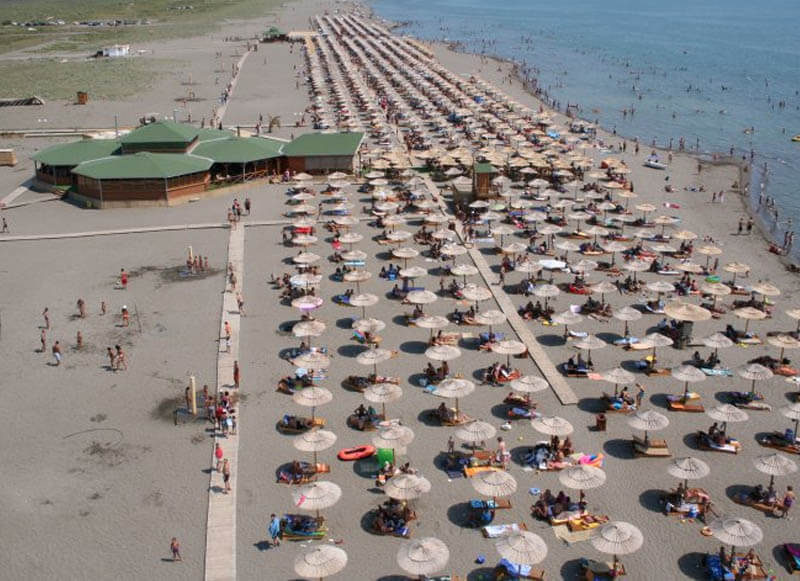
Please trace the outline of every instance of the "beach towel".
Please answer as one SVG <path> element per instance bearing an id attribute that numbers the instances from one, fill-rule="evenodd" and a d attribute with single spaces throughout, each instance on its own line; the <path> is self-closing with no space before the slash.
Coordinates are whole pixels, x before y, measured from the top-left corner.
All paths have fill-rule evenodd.
<path id="1" fill-rule="evenodd" d="M 504 558 L 498 563 L 498 566 L 502 566 L 511 575 L 525 577 L 529 576 L 533 567 L 529 565 L 518 564 Z"/>
<path id="2" fill-rule="evenodd" d="M 493 525 L 489 525 L 482 527 L 482 534 L 487 538 L 498 538 L 509 535 L 513 533 L 519 532 L 522 530 L 526 530 L 526 527 L 521 527 L 519 523 L 510 523 L 512 524 Z"/>
<path id="3" fill-rule="evenodd" d="M 701 368 L 701 371 L 705 374 L 709 376 L 732 376 L 733 374 L 730 369 L 721 369 Z"/>

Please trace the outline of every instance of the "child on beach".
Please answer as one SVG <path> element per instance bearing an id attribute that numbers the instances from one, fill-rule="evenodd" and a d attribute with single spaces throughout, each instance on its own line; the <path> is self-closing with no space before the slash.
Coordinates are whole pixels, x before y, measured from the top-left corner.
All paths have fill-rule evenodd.
<path id="1" fill-rule="evenodd" d="M 180 553 L 180 544 L 176 537 L 171 538 L 170 549 L 173 562 L 178 562 L 183 560 Z"/>

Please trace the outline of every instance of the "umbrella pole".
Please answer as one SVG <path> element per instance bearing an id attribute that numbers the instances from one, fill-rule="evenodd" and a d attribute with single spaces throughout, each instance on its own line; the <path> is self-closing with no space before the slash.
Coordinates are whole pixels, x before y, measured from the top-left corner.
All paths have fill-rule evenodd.
<path id="1" fill-rule="evenodd" d="M 313 453 L 313 461 L 316 468 L 317 460 L 317 453 L 315 450 Z"/>
<path id="2" fill-rule="evenodd" d="M 684 403 L 688 398 L 688 381 L 685 382 L 684 397 Z"/>
<path id="3" fill-rule="evenodd" d="M 385 404 L 386 403 L 382 402 L 382 414 L 384 419 L 386 419 Z"/>
<path id="4" fill-rule="evenodd" d="M 626 339 L 629 335 L 629 326 L 628 321 L 625 321 L 624 333 L 624 337 L 626 337 Z"/>
<path id="5" fill-rule="evenodd" d="M 591 349 L 587 349 L 587 365 L 590 367 L 594 366 L 593 365 L 591 358 Z"/>
<path id="6" fill-rule="evenodd" d="M 752 380 L 751 384 L 751 388 L 750 392 L 752 396 L 753 395 L 755 394 L 755 380 Z"/>
<path id="7" fill-rule="evenodd" d="M 567 340 L 568 336 L 568 325 L 565 325 L 565 327 L 564 336 L 563 336 L 565 341 Z"/>

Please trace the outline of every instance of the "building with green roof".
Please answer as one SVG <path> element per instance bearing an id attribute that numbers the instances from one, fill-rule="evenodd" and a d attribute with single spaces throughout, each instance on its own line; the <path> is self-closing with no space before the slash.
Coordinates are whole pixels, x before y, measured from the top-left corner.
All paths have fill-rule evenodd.
<path id="1" fill-rule="evenodd" d="M 204 157 L 182 154 L 141 152 L 128 155 L 114 155 L 84 162 L 73 169 L 74 196 L 97 207 L 148 205 L 171 205 L 181 202 L 186 197 L 206 190 L 210 182 L 210 169 L 214 161 Z"/>
<path id="2" fill-rule="evenodd" d="M 80 164 L 87 161 L 116 154 L 120 151 L 120 140 L 92 139 L 85 139 L 80 141 L 53 145 L 38 152 L 31 157 L 34 161 L 36 178 L 46 183 L 59 186 L 72 184 L 71 170 Z"/>
<path id="3" fill-rule="evenodd" d="M 191 125 L 166 120 L 147 124 L 135 129 L 126 135 L 120 140 L 122 145 L 122 153 L 127 154 L 142 151 L 173 153 L 185 153 L 198 141 L 198 137 L 201 130 Z"/>
<path id="4" fill-rule="evenodd" d="M 360 132 L 349 132 L 345 133 L 309 133 L 301 135 L 283 147 L 283 154 L 286 158 L 288 169 L 293 172 L 322 173 L 337 171 L 353 172 L 358 162 L 357 155 L 364 138 L 364 134 Z"/>
<path id="5" fill-rule="evenodd" d="M 356 157 L 364 137 L 363 133 L 313 133 L 302 135 L 290 142 L 270 137 L 237 137 L 232 132 L 165 121 L 145 124 L 117 140 L 85 140 L 48 147 L 33 155 L 37 179 L 52 185 L 70 186 L 69 195 L 91 207 L 150 205 L 172 205 L 213 186 L 220 186 L 252 179 L 278 175 L 288 169 L 295 172 L 327 173 L 335 171 L 353 172 L 356 164 Z"/>

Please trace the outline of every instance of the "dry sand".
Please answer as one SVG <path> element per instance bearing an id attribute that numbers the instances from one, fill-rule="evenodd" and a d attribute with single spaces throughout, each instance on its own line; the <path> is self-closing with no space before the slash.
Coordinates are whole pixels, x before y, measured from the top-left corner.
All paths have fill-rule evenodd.
<path id="1" fill-rule="evenodd" d="M 210 440 L 204 424 L 172 426 L 172 398 L 180 398 L 188 375 L 195 373 L 201 385 L 213 378 L 222 276 L 190 281 L 165 280 L 158 270 L 133 278 L 128 292 L 111 289 L 117 269 L 174 268 L 180 265 L 187 245 L 208 256 L 212 265 L 224 268 L 227 234 L 224 229 L 58 241 L 4 243 L 0 254 L 1 384 L 9 420 L 1 424 L 3 483 L 0 505 L 5 524 L 0 531 L 0 557 L 11 579 L 198 579 L 202 576 Z M 280 246 L 277 227 L 247 228 L 245 258 L 247 314 L 241 332 L 243 391 L 238 477 L 238 578 L 294 579 L 293 558 L 305 546 L 286 543 L 278 550 L 262 550 L 268 515 L 292 510 L 288 486 L 275 484 L 275 469 L 299 455 L 273 427 L 283 413 L 305 411 L 274 390 L 277 379 L 292 370 L 277 354 L 297 341 L 280 330 L 298 315 L 292 308 L 277 305 L 276 293 L 265 284 L 270 274 L 289 270 L 283 259 L 296 251 Z M 646 536 L 644 549 L 624 559 L 631 579 L 701 578 L 696 553 L 717 550 L 718 544 L 699 535 L 699 524 L 683 524 L 659 514 L 655 491 L 672 484 L 663 460 L 631 459 L 624 441 L 632 433 L 621 416 L 610 417 L 607 434 L 590 432 L 597 395 L 609 386 L 587 380 L 569 380 L 582 402 L 576 407 L 561 407 L 552 393 L 537 394 L 541 410 L 567 418 L 576 428 L 573 440 L 580 451 L 606 453 L 607 485 L 588 494 L 591 509 L 636 524 Z M 433 484 L 433 492 L 414 505 L 422 518 L 412 526 L 413 537 L 436 535 L 451 547 L 450 571 L 478 581 L 497 560 L 493 544 L 460 524 L 464 501 L 477 496 L 464 478 L 450 481 L 436 463 L 451 430 L 426 425 L 419 414 L 441 402 L 416 386 L 426 330 L 403 327 L 395 318 L 407 309 L 383 296 L 392 286 L 378 278 L 362 286 L 382 299 L 368 314 L 387 321 L 384 346 L 399 349 L 400 355 L 379 368 L 382 373 L 400 376 L 405 397 L 388 409 L 417 433 L 407 457 Z M 348 319 L 357 312 L 326 302 L 319 314 L 329 329 L 316 343 L 329 346 L 335 358 L 327 385 L 335 392 L 334 402 L 318 410 L 340 440 L 320 458 L 334 465 L 330 478 L 344 489 L 343 499 L 327 512 L 333 539 L 341 539 L 351 562 L 338 579 L 400 579 L 394 557 L 401 540 L 366 533 L 363 520 L 368 510 L 383 501 L 361 463 L 343 464 L 334 459 L 336 449 L 368 442 L 370 436 L 345 427 L 345 418 L 363 399 L 339 386 L 345 375 L 367 372 L 352 359 L 362 349 L 349 340 Z M 718 512 L 742 515 L 762 525 L 766 536 L 757 551 L 774 567 L 780 542 L 795 541 L 796 521 L 773 519 L 732 503 L 727 494 L 733 486 L 767 481 L 751 467 L 753 458 L 768 451 L 753 440 L 755 434 L 789 425 L 775 412 L 750 412 L 750 421 L 729 430 L 745 445 L 738 457 L 695 451 L 685 437 L 711 421 L 703 415 L 669 413 L 670 426 L 662 432 L 675 456 L 696 455 L 710 463 L 713 473 L 699 484 L 711 492 Z M 682 228 L 713 235 L 725 250 L 720 263 L 735 260 L 753 265 L 752 279 L 769 279 L 785 292 L 778 300 L 778 311 L 792 307 L 798 279 L 782 269 L 759 236 L 738 237 L 733 232 L 744 205 L 730 192 L 724 204 L 710 205 L 710 193 L 663 193 L 663 173 L 647 169 L 630 153 L 626 158 L 641 201 L 678 203 Z M 28 234 L 221 221 L 234 193 L 176 208 L 85 211 L 60 202 L 44 202 L 6 212 L 14 233 Z M 291 102 L 298 99 L 290 59 L 273 68 L 262 63 L 264 46 L 249 59 L 227 115 L 241 124 L 259 113 L 292 112 Z M 579 557 L 602 558 L 587 542 L 568 547 L 529 515 L 530 487 L 559 489 L 557 474 L 526 472 L 516 462 L 511 469 L 519 483 L 512 510 L 499 513 L 495 522 L 524 522 L 547 541 L 550 552 L 543 565 L 551 578 L 574 578 Z M 694 159 L 677 155 L 669 174 L 675 187 L 703 183 L 709 192 L 729 187 L 734 176 L 725 168 L 697 170 Z M 467 413 L 501 425 L 505 389 L 482 386 L 461 403 Z M 256 204 L 252 220 L 277 218 L 283 207 L 283 187 L 258 185 L 243 190 Z M 443 63 L 458 73 L 475 72 L 498 83 L 507 74 L 470 56 L 436 48 Z M 48 366 L 49 355 L 36 353 L 43 306 L 52 311 L 49 340 L 60 339 L 66 346 L 62 367 Z M 279 20 L 284 28 L 306 28 L 308 17 L 333 5 L 302 1 L 289 6 Z M 669 378 L 642 378 L 651 407 L 663 408 L 663 393 L 677 393 L 681 385 Z M 105 369 L 104 346 L 122 341 L 129 355 L 130 371 L 113 374 Z M 464 345 L 464 355 L 450 367 L 468 376 L 497 358 Z M 556 364 L 572 352 L 555 337 L 562 330 L 531 326 Z M 747 388 L 744 380 L 711 378 L 699 387 L 707 406 L 713 405 L 716 391 Z M 513 449 L 541 439 L 524 421 L 504 435 Z M 722 353 L 723 362 L 732 368 L 770 349 L 734 347 Z M 631 360 L 630 353 L 610 347 L 594 354 L 599 370 Z M 762 387 L 771 406 L 784 405 L 790 386 L 777 377 Z M 112 315 L 124 304 L 136 306 L 142 326 L 120 329 Z M 136 99 L 137 112 L 169 109 L 170 98 L 150 92 Z M 80 123 L 105 124 L 120 104 L 97 104 Z M 184 564 L 164 563 L 171 535 L 182 539 Z M 757 332 L 794 326 L 781 316 L 750 325 Z M 692 351 L 660 350 L 663 365 L 672 366 L 688 358 Z M 588 322 L 579 328 L 593 333 L 619 333 L 619 324 Z M 0 181 L 9 191 L 27 176 L 3 167 Z M 333 267 L 326 264 L 322 293 L 327 299 L 347 287 L 326 279 Z M 78 296 L 87 301 L 91 315 L 86 321 L 71 319 Z M 722 330 L 725 321 L 697 324 L 695 337 Z M 443 315 L 456 305 L 442 298 L 425 311 Z M 369 240 L 360 246 L 372 256 L 382 257 L 386 249 Z M 583 300 L 563 295 L 555 300 L 557 312 Z M 81 354 L 70 349 L 80 328 L 88 345 Z M 631 326 L 639 336 L 658 319 L 650 316 Z M 96 315 L 102 298 L 109 304 L 109 316 Z M 386 262 L 371 257 L 367 264 L 374 273 Z M 501 87 L 524 100 L 516 83 Z M 472 563 L 479 553 L 488 556 L 484 568 Z M 636 298 L 613 296 L 615 308 Z M 534 363 L 523 361 L 522 372 L 535 373 Z M 429 276 L 423 284 L 437 289 L 439 279 Z M 370 238 L 376 231 L 363 225 L 356 229 Z M 781 478 L 780 489 L 797 478 Z M 18 126 L 5 118 L 1 127 Z M 485 255 L 496 266 L 498 257 Z"/>

